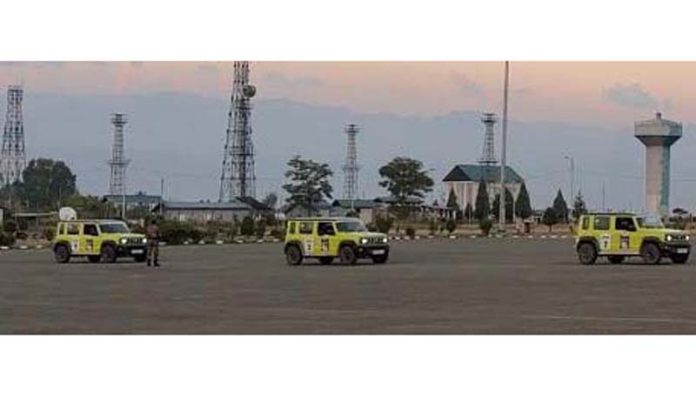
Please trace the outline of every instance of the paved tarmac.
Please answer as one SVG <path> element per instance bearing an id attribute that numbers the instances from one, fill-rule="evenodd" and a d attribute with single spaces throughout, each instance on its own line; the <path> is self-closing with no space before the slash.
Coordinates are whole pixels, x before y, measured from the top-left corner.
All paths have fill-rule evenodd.
<path id="1" fill-rule="evenodd" d="M 163 247 L 163 268 L 152 268 L 130 262 L 115 264 L 91 264 L 84 262 L 56 265 L 48 250 L 0 251 L 0 334 L 432 334 L 696 334 L 696 264 L 644 266 L 638 260 L 619 265 L 601 264 L 582 267 L 575 258 L 572 239 L 541 240 L 507 239 L 393 241 L 391 261 L 382 265 L 366 264 L 351 266 L 309 264 L 298 267 L 286 266 L 280 244 L 263 244 Z"/>

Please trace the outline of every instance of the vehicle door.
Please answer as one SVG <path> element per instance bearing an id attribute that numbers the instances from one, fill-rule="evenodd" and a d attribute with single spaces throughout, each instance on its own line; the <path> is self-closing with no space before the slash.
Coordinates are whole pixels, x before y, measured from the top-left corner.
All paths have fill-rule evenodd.
<path id="1" fill-rule="evenodd" d="M 611 250 L 613 240 L 612 235 L 610 216 L 597 215 L 594 218 L 592 226 L 593 226 L 593 234 L 597 240 L 600 254 L 604 254 L 609 253 Z"/>
<path id="2" fill-rule="evenodd" d="M 640 239 L 635 222 L 632 216 L 616 216 L 614 222 L 614 230 L 615 238 L 613 238 L 611 248 L 613 252 L 625 254 L 637 254 L 640 247 Z"/>
<path id="3" fill-rule="evenodd" d="M 81 244 L 82 224 L 78 223 L 66 223 L 66 239 L 70 246 L 70 250 L 72 254 L 81 254 L 82 244 Z"/>
<path id="4" fill-rule="evenodd" d="M 336 231 L 334 227 L 333 222 L 329 221 L 319 221 L 317 224 L 317 231 L 315 239 L 315 245 L 318 249 L 317 254 L 319 256 L 331 256 L 336 255 L 332 252 L 337 247 L 332 246 L 332 242 L 335 243 L 335 239 Z"/>
<path id="5" fill-rule="evenodd" d="M 81 254 L 86 254 L 90 255 L 95 254 L 99 254 L 99 230 L 96 224 L 92 223 L 84 223 L 83 226 L 83 233 L 82 237 L 83 247 L 83 253 Z"/>
<path id="6" fill-rule="evenodd" d="M 315 242 L 315 222 L 311 221 L 299 221 L 298 226 L 299 239 L 302 246 L 303 255 L 306 257 L 314 256 L 316 247 Z"/>

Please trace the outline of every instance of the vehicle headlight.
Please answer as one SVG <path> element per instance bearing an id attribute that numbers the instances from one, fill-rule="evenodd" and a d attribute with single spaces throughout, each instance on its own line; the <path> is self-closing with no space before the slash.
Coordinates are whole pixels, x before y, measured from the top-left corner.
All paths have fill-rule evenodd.
<path id="1" fill-rule="evenodd" d="M 673 239 L 672 235 L 666 235 L 666 241 L 668 241 L 668 242 L 672 240 Z"/>
<path id="2" fill-rule="evenodd" d="M 143 238 L 142 241 L 143 244 L 147 243 L 147 238 Z"/>
<path id="3" fill-rule="evenodd" d="M 368 239 L 366 238 L 361 238 L 360 241 L 361 244 L 366 244 L 368 243 Z"/>
<path id="4" fill-rule="evenodd" d="M 690 240 L 690 236 L 688 235 L 686 235 L 685 238 L 686 241 L 689 241 Z"/>
<path id="5" fill-rule="evenodd" d="M 127 238 L 121 238 L 120 241 L 121 244 L 126 244 L 128 242 Z"/>
<path id="6" fill-rule="evenodd" d="M 387 242 L 388 244 L 388 237 L 384 237 L 382 240 L 382 242 L 386 244 Z"/>

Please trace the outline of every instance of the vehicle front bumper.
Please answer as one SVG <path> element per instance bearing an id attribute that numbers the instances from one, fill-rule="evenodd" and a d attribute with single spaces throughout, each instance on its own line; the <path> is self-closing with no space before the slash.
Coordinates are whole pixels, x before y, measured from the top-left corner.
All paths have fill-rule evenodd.
<path id="1" fill-rule="evenodd" d="M 389 245 L 371 245 L 367 246 L 363 245 L 359 245 L 357 248 L 357 258 L 370 258 L 374 256 L 381 256 L 388 255 L 389 251 Z"/>
<path id="2" fill-rule="evenodd" d="M 667 256 L 676 255 L 680 255 L 689 254 L 691 249 L 691 243 L 684 241 L 680 241 L 678 242 L 664 242 L 662 245 L 662 253 Z"/>
<path id="3" fill-rule="evenodd" d="M 141 245 L 121 245 L 117 246 L 117 255 L 120 257 L 129 257 L 145 255 L 147 254 L 147 246 L 143 244 Z"/>

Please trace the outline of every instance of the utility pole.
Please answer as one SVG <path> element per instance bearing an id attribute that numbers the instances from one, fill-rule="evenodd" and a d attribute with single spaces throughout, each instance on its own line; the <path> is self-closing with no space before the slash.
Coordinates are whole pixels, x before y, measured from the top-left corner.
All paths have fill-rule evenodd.
<path id="1" fill-rule="evenodd" d="M 605 188 L 605 184 L 606 183 L 602 182 L 602 210 L 605 211 L 606 211 L 606 197 Z"/>
<path id="2" fill-rule="evenodd" d="M 575 200 L 575 187 L 574 189 L 575 181 L 575 164 L 574 159 L 573 157 L 569 155 L 565 155 L 564 158 L 569 160 L 570 168 L 570 189 L 571 199 Z"/>
<path id="3" fill-rule="evenodd" d="M 502 230 L 504 230 L 506 217 L 505 208 L 505 197 L 506 185 L 505 181 L 506 161 L 507 128 L 508 116 L 508 101 L 509 79 L 509 61 L 505 61 L 504 93 L 502 128 L 502 145 L 500 174 L 501 194 L 499 210 L 499 222 Z"/>

